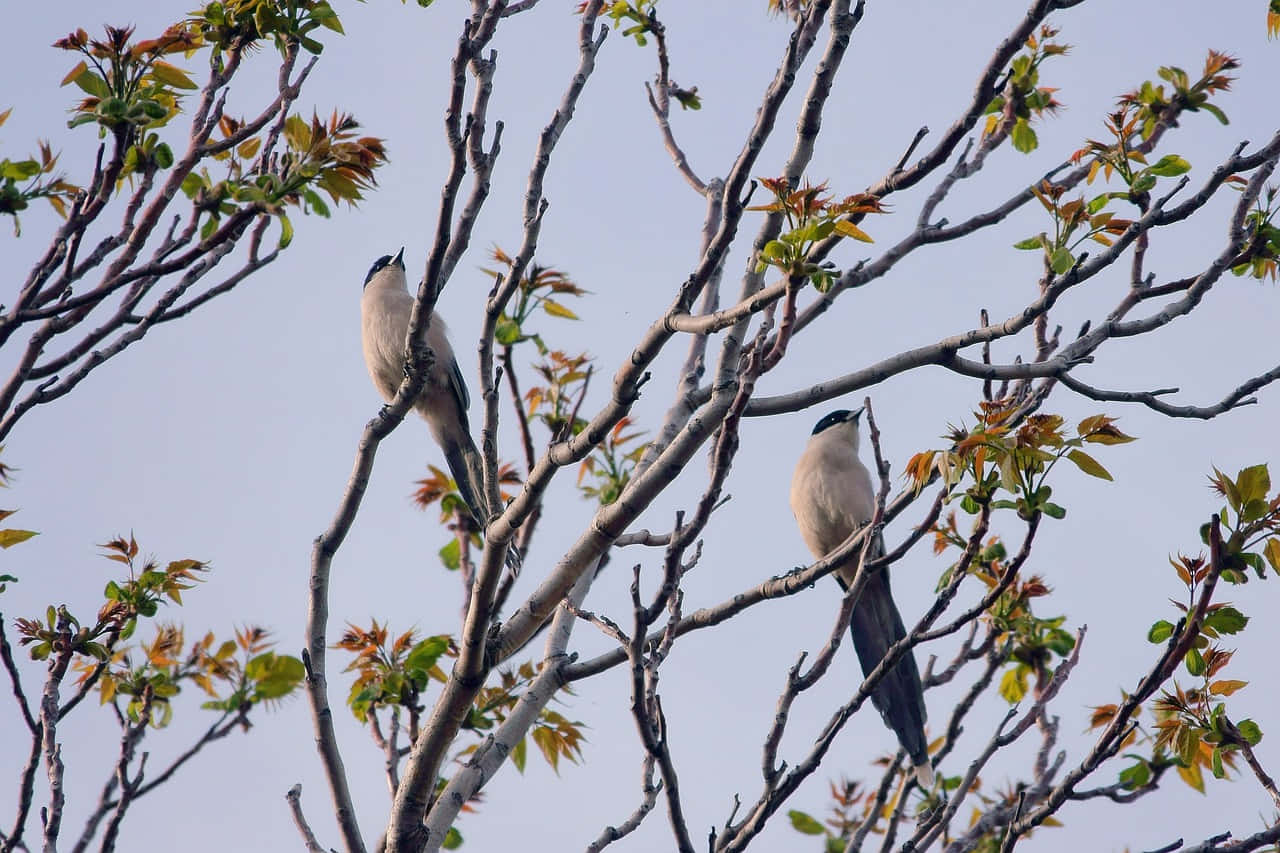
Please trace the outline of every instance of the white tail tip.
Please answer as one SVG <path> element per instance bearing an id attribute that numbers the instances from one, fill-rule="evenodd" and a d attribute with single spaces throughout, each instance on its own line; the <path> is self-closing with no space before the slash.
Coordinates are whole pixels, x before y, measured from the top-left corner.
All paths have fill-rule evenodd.
<path id="1" fill-rule="evenodd" d="M 935 773 L 930 763 L 926 761 L 915 766 L 914 771 L 917 782 L 920 787 L 927 791 L 932 789 L 935 783 Z"/>

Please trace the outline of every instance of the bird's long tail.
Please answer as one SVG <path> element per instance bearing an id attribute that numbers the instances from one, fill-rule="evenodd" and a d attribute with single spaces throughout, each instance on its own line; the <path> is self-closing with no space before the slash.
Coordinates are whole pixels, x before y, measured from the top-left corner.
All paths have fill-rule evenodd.
<path id="1" fill-rule="evenodd" d="M 479 526 L 483 528 L 489 517 L 487 503 L 484 498 L 483 477 L 483 463 L 479 452 L 469 434 L 464 429 L 459 436 L 443 436 L 441 443 L 447 465 L 463 500 Z"/>
<path id="2" fill-rule="evenodd" d="M 932 787 L 934 775 L 929 760 L 924 727 L 926 712 L 918 669 L 913 653 L 909 649 L 897 661 L 872 692 L 871 699 L 887 726 L 893 730 L 914 766 L 917 779 L 925 789 Z M 854 609 L 851 621 L 852 638 L 864 675 L 870 674 L 879 664 L 891 646 L 906 635 L 905 627 L 891 595 L 888 573 L 887 569 L 870 574 Z"/>

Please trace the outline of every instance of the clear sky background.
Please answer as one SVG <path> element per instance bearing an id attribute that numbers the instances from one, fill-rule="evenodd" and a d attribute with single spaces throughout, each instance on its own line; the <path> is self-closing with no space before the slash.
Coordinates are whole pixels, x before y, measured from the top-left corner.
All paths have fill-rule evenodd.
<path id="1" fill-rule="evenodd" d="M 298 107 L 352 110 L 369 132 L 387 139 L 391 160 L 366 203 L 326 221 L 294 216 L 299 236 L 280 262 L 188 319 L 159 329 L 56 404 L 31 412 L 5 443 L 4 462 L 19 470 L 4 503 L 41 536 L 0 556 L 0 570 L 21 577 L 0 602 L 7 617 L 37 614 L 52 600 L 88 616 L 111 569 L 94 545 L 132 529 L 145 552 L 210 560 L 215 571 L 172 617 L 196 634 L 254 622 L 272 627 L 286 652 L 302 648 L 310 545 L 336 508 L 362 427 L 380 404 L 360 360 L 359 288 L 371 260 L 405 245 L 410 271 L 422 270 L 443 174 L 443 85 L 465 4 L 440 0 L 425 12 L 411 3 L 338 4 L 348 37 L 332 37 Z M 1063 470 L 1054 485 L 1068 519 L 1044 524 L 1031 564 L 1056 590 L 1038 609 L 1089 626 L 1081 664 L 1055 704 L 1072 764 L 1087 750 L 1088 706 L 1115 701 L 1153 659 L 1145 630 L 1180 593 L 1166 556 L 1201 548 L 1195 530 L 1218 505 L 1204 474 L 1280 459 L 1275 441 L 1280 389 L 1214 422 L 1169 421 L 1139 407 L 1083 401 L 1060 389 L 1046 408 L 1076 419 L 1105 409 L 1142 441 L 1098 452 L 1114 484 Z M 675 173 L 655 131 L 641 83 L 654 75 L 654 54 L 612 33 L 547 177 L 548 212 L 537 260 L 564 270 L 593 295 L 575 306 L 584 322 L 538 321 L 552 345 L 589 350 L 609 376 L 695 264 L 703 202 Z M 1245 139 L 1259 143 L 1275 132 L 1280 46 L 1265 42 L 1265 1 L 1094 3 L 1055 16 L 1073 52 L 1042 70 L 1067 109 L 1040 129 L 1041 149 L 1024 158 L 1006 147 L 939 212 L 953 221 L 1009 196 L 1093 136 L 1114 99 L 1170 63 L 1196 73 L 1210 47 L 1241 57 L 1240 80 L 1219 101 L 1232 125 L 1189 114 L 1161 148 L 1189 158 L 1196 182 Z M 809 176 L 853 193 L 885 174 L 922 123 L 941 133 L 969 98 L 978 69 L 1024 10 L 1020 2 L 870 2 L 850 49 Z M 727 626 L 682 639 L 663 671 L 662 693 L 694 837 L 727 818 L 735 793 L 750 802 L 759 792 L 760 745 L 789 665 L 825 642 L 838 600 L 833 582 L 751 611 Z M 873 286 L 849 294 L 795 342 L 785 365 L 761 381 L 759 394 L 785 393 L 974 325 L 981 306 L 1003 318 L 1032 298 L 1041 260 L 1009 246 L 1047 226 L 1033 211 L 971 239 L 918 252 Z M 340 844 L 301 696 L 215 747 L 133 809 L 120 846 L 131 851 L 297 848 L 283 793 L 296 782 L 324 847 Z M 578 850 L 637 805 L 640 757 L 621 670 L 580 686 L 559 710 L 588 726 L 584 765 L 552 772 L 534 758 L 523 778 L 505 769 L 460 826 L 468 849 Z M 410 418 L 383 446 L 356 526 L 334 563 L 331 634 L 373 618 L 431 633 L 455 631 L 460 589 L 434 556 L 448 535 L 409 502 L 414 480 L 441 457 L 420 421 Z M 531 150 L 577 63 L 575 2 L 547 0 L 503 25 L 491 115 L 508 125 L 488 207 L 440 305 L 472 386 L 490 246 L 516 247 Z M 674 115 L 678 135 L 703 178 L 724 174 L 736 154 L 788 34 L 760 0 L 664 4 L 676 81 L 704 97 L 703 111 Z M 1118 389 L 1182 386 L 1177 401 L 1204 405 L 1275 364 L 1276 285 L 1226 276 L 1193 315 L 1141 339 L 1110 343 L 1080 376 Z M 707 527 L 704 559 L 686 582 L 686 610 L 712 604 L 808 559 L 785 501 L 792 465 L 814 422 L 837 404 L 746 425 L 727 504 Z M 0 108 L 15 108 L 0 136 L 0 152 L 15 158 L 48 136 L 73 181 L 88 169 L 93 130 L 65 131 L 66 109 L 79 95 L 57 84 L 76 59 L 47 45 L 74 28 L 131 23 L 154 35 L 190 4 L 112 2 L 32 5 L 20 23 L 9 15 Z M 1135 807 L 1070 806 L 1058 814 L 1067 828 L 1037 832 L 1027 850 L 1146 849 L 1229 830 L 1250 834 L 1273 809 L 1251 779 L 1232 786 L 1210 779 L 1207 799 L 1169 775 L 1162 790 Z M 980 383 L 927 368 L 871 389 L 895 474 L 915 450 L 939 446 L 948 423 L 970 422 Z M 1280 684 L 1275 672 L 1275 582 L 1226 590 L 1253 619 L 1230 669 L 1253 683 L 1232 699 L 1232 713 L 1276 729 Z M 88 709 L 59 731 L 68 767 L 68 834 L 76 832 L 108 770 L 119 736 L 108 711 Z M 331 698 L 365 837 L 376 840 L 389 806 L 379 752 L 342 706 L 348 681 L 331 655 Z M 892 746 L 892 736 L 868 710 L 847 727 L 826 764 L 789 806 L 825 813 L 829 777 L 873 777 L 868 761 Z M 1173 233 L 1156 237 L 1148 264 L 1161 281 L 1200 270 L 1225 239 L 1226 198 Z M 591 515 L 566 472 L 557 482 L 517 593 L 533 588 Z M 795 761 L 856 682 L 857 662 L 846 644 L 832 676 L 798 703 L 780 757 Z M 42 205 L 24 214 L 22 239 L 0 232 L 0 259 L 12 294 L 56 222 Z M 1069 332 L 1114 304 L 1125 285 L 1126 265 L 1075 291 L 1052 315 Z M 908 623 L 925 609 L 944 562 L 919 549 L 895 570 L 895 588 Z M 626 620 L 631 563 L 655 570 L 661 555 L 622 553 L 594 588 L 587 607 Z M 13 703 L 0 701 L 0 819 L 6 826 L 25 749 Z M 878 244 L 844 246 L 835 260 L 848 266 L 907 232 L 932 181 L 868 225 Z M 659 359 L 635 415 L 643 428 L 659 423 L 685 351 L 681 340 Z M 176 724 L 147 738 L 153 769 L 181 751 L 206 721 L 180 701 Z M 660 530 L 696 497 L 706 475 L 702 456 L 641 522 Z M 230 113 L 256 113 L 274 79 L 266 49 L 233 85 Z M 965 739 L 941 772 L 958 775 L 1003 714 L 997 697 L 970 716 Z M 755 173 L 772 176 L 785 158 L 797 108 L 793 99 Z M 664 805 L 619 850 L 669 848 Z M 818 850 L 779 817 L 759 849 Z M 579 626 L 572 646 L 588 655 L 610 645 L 589 626 Z M 1024 767 L 1025 753 L 983 774 L 993 788 Z M 948 716 L 954 693 L 928 695 L 935 728 Z M 1271 730 L 1258 755 L 1274 771 L 1280 734 Z M 726 294 L 736 293 L 742 250 L 727 263 Z M 913 522 L 905 517 L 887 535 L 898 540 Z M 587 410 L 607 399 L 596 381 Z M 503 456 L 519 456 L 509 431 Z M 1118 763 L 1094 778 L 1112 782 Z"/>

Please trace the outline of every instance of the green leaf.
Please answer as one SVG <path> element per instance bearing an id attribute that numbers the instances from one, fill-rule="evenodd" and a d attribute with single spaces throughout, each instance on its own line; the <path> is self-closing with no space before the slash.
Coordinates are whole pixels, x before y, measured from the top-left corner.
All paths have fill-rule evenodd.
<path id="1" fill-rule="evenodd" d="M 1265 500 L 1271 487 L 1268 468 L 1266 464 L 1259 464 L 1242 469 L 1235 480 L 1239 495 L 1240 504 L 1246 504 L 1254 500 Z"/>
<path id="2" fill-rule="evenodd" d="M 1075 259 L 1070 249 L 1064 247 L 1060 247 L 1053 252 L 1050 258 L 1050 265 L 1053 272 L 1060 275 L 1065 273 L 1071 269 L 1074 265 Z"/>
<path id="3" fill-rule="evenodd" d="M 1264 736 L 1258 725 L 1251 719 L 1246 719 L 1236 723 L 1236 727 L 1243 739 L 1251 746 L 1256 746 Z"/>
<path id="4" fill-rule="evenodd" d="M 308 189 L 303 189 L 302 194 L 303 198 L 309 206 L 311 211 L 325 218 L 330 217 L 330 209 L 320 196 L 314 190 Z"/>
<path id="5" fill-rule="evenodd" d="M 1014 149 L 1022 153 L 1028 153 L 1036 149 L 1038 145 L 1037 135 L 1025 119 L 1018 119 L 1013 126 L 1010 136 Z"/>
<path id="6" fill-rule="evenodd" d="M 90 95 L 100 98 L 108 98 L 112 93 L 107 83 L 100 77 L 81 63 L 78 67 L 82 70 L 72 80 L 81 90 Z"/>
<path id="7" fill-rule="evenodd" d="M 523 774 L 525 769 L 527 758 L 527 738 L 522 738 L 512 750 L 510 757 L 514 765 L 519 773 Z"/>
<path id="8" fill-rule="evenodd" d="M 1118 781 L 1130 791 L 1144 787 L 1150 782 L 1152 774 L 1150 767 L 1145 761 L 1140 761 L 1120 772 Z"/>
<path id="9" fill-rule="evenodd" d="M 174 156 L 172 150 L 168 144 L 164 143 L 160 143 L 155 149 L 153 153 L 153 160 L 160 169 L 167 169 L 173 166 Z"/>
<path id="10" fill-rule="evenodd" d="M 1180 156 L 1171 154 L 1163 157 L 1149 168 L 1150 173 L 1162 177 L 1169 177 L 1183 174 L 1191 169 L 1191 163 Z"/>
<path id="11" fill-rule="evenodd" d="M 806 813 L 796 810 L 790 810 L 788 814 L 792 827 L 803 834 L 812 835 L 819 835 L 825 832 L 823 825 L 817 820 Z"/>
<path id="12" fill-rule="evenodd" d="M 504 315 L 499 320 L 495 328 L 495 340 L 500 344 L 508 346 L 516 343 L 520 341 L 522 337 L 522 332 L 520 326 L 513 320 Z"/>
<path id="13" fill-rule="evenodd" d="M 1215 747 L 1212 752 L 1211 771 L 1215 778 L 1223 780 L 1226 776 L 1221 753 L 1221 747 Z"/>
<path id="14" fill-rule="evenodd" d="M 1054 519 L 1060 520 L 1066 516 L 1066 509 L 1060 505 L 1050 502 L 1046 502 L 1041 507 L 1041 511 L 1047 516 Z"/>
<path id="15" fill-rule="evenodd" d="M 1149 642 L 1154 643 L 1161 643 L 1167 640 L 1172 634 L 1175 626 L 1166 620 L 1159 620 L 1153 624 L 1149 630 L 1147 637 Z"/>
<path id="16" fill-rule="evenodd" d="M 1229 124 L 1228 118 L 1222 110 L 1216 106 L 1210 103 L 1203 103 L 1199 108 L 1213 115 L 1221 124 L 1225 125 Z"/>
<path id="17" fill-rule="evenodd" d="M 1241 631 L 1249 623 L 1249 618 L 1232 606 L 1224 606 L 1206 615 L 1204 621 L 1205 625 L 1222 634 L 1235 634 Z"/>
<path id="18" fill-rule="evenodd" d="M 1107 470 L 1091 456 L 1081 450 L 1073 449 L 1066 455 L 1081 471 L 1092 476 L 1110 481 L 1114 479 Z"/>
<path id="19" fill-rule="evenodd" d="M 1036 236 L 1028 238 L 1013 244 L 1013 248 L 1021 250 L 1031 250 L 1040 249 L 1042 245 L 1040 236 Z"/>
<path id="20" fill-rule="evenodd" d="M 0 530 L 0 548 L 6 549 L 16 544 L 19 544 L 39 534 L 35 531 L 12 529 Z"/>
<path id="21" fill-rule="evenodd" d="M 442 563 L 446 569 L 453 570 L 458 570 L 460 567 L 460 545 L 459 540 L 455 537 L 440 549 L 438 553 Z"/>
<path id="22" fill-rule="evenodd" d="M 312 18 L 318 21 L 325 27 L 341 34 L 345 33 L 337 16 L 330 5 L 326 2 L 320 2 L 311 10 Z"/>
<path id="23" fill-rule="evenodd" d="M 151 69 L 151 75 L 157 80 L 165 85 L 178 89 L 193 90 L 199 87 L 182 69 L 161 60 L 154 60 Z"/>
<path id="24" fill-rule="evenodd" d="M 1270 512 L 1270 507 L 1269 502 L 1263 499 L 1254 499 L 1246 502 L 1240 511 L 1241 515 L 1241 521 L 1248 523 L 1262 518 Z"/>
<path id="25" fill-rule="evenodd" d="M 443 849 L 454 850 L 462 846 L 463 842 L 463 838 L 458 830 L 454 827 L 450 827 L 442 844 Z"/>
<path id="26" fill-rule="evenodd" d="M 198 191 L 204 186 L 204 182 L 201 176 L 194 172 L 186 174 L 181 184 L 181 191 L 189 198 L 194 198 Z"/>
<path id="27" fill-rule="evenodd" d="M 278 246 L 282 249 L 287 247 L 292 241 L 294 234 L 294 229 L 288 217 L 283 214 L 279 214 L 278 217 L 280 223 L 281 231 Z"/>
<path id="28" fill-rule="evenodd" d="M 761 253 L 762 257 L 771 261 L 776 261 L 780 260 L 786 255 L 788 248 L 786 244 L 779 240 L 771 240 L 762 248 Z"/>
<path id="29" fill-rule="evenodd" d="M 1055 629 L 1050 631 L 1046 639 L 1046 646 L 1060 656 L 1065 657 L 1070 654 L 1075 645 L 1075 637 L 1067 631 L 1060 629 Z"/>
<path id="30" fill-rule="evenodd" d="M 447 635 L 437 635 L 426 639 L 415 645 L 405 660 L 405 665 L 407 669 L 426 673 L 436 665 L 439 659 L 448 649 L 449 639 Z"/>
<path id="31" fill-rule="evenodd" d="M 1192 648 L 1187 653 L 1184 660 L 1187 669 L 1190 674 L 1197 677 L 1203 675 L 1206 670 L 1206 665 L 1203 657 L 1198 649 Z"/>
<path id="32" fill-rule="evenodd" d="M 1002 677 L 999 687 L 999 694 L 1011 704 L 1015 704 L 1022 700 L 1026 694 L 1027 689 L 1026 676 L 1026 668 L 1020 665 L 1006 671 Z"/>
<path id="33" fill-rule="evenodd" d="M 682 109 L 691 110 L 700 110 L 702 106 L 701 98 L 693 90 L 677 89 L 672 89 L 671 93 L 676 98 Z"/>

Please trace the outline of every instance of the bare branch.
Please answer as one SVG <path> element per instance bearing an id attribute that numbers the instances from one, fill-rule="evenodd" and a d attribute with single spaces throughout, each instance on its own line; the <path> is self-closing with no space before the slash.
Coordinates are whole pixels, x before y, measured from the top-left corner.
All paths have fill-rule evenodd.
<path id="1" fill-rule="evenodd" d="M 300 801 L 302 786 L 296 783 L 286 794 L 286 798 L 295 823 L 303 839 L 304 844 L 309 853 L 325 853 L 324 849 L 319 843 L 309 825 L 302 811 Z"/>
<path id="2" fill-rule="evenodd" d="M 655 806 L 657 797 L 662 789 L 662 783 L 653 781 L 654 759 L 652 755 L 646 754 L 642 763 L 642 785 L 641 783 L 642 799 L 636 810 L 617 826 L 607 826 L 600 834 L 586 849 L 586 853 L 598 853 L 610 844 L 623 838 L 635 830 Z"/>

